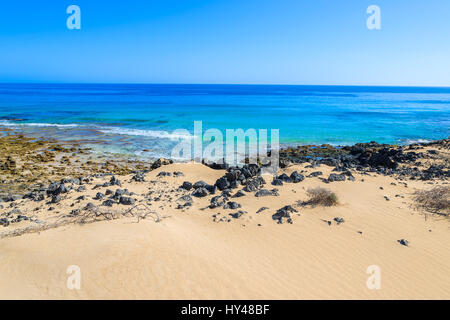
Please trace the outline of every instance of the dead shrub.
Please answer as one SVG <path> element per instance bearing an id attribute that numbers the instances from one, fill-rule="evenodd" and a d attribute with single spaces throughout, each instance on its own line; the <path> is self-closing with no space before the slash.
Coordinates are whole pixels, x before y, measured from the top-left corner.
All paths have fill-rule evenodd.
<path id="1" fill-rule="evenodd" d="M 450 186 L 437 186 L 429 190 L 419 190 L 414 193 L 413 199 L 415 203 L 415 209 L 423 209 L 432 213 L 449 216 L 450 214 Z"/>
<path id="2" fill-rule="evenodd" d="M 307 194 L 309 198 L 305 203 L 305 204 L 315 206 L 334 206 L 338 204 L 338 200 L 337 195 L 333 192 L 327 189 L 320 187 L 316 187 L 318 188 L 311 188 L 307 190 Z"/>

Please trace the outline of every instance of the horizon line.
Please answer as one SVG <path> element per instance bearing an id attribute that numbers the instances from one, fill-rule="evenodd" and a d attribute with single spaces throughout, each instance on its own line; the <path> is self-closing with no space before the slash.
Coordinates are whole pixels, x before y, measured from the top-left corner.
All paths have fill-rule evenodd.
<path id="1" fill-rule="evenodd" d="M 384 88 L 382 87 L 401 88 L 443 88 L 450 89 L 450 85 L 384 85 L 340 84 L 297 84 L 275 83 L 194 83 L 172 82 L 31 82 L 4 82 L 0 81 L 0 85 L 36 85 L 42 84 L 55 85 L 124 85 L 204 85 L 208 85 L 215 86 L 213 85 L 246 86 L 312 86 L 335 87 L 377 87 Z"/>

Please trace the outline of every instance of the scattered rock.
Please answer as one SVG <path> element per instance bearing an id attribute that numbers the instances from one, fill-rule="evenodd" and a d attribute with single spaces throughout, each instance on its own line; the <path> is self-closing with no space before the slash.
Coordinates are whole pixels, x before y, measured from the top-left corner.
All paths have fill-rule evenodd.
<path id="1" fill-rule="evenodd" d="M 240 217 L 244 214 L 248 212 L 244 211 L 241 210 L 235 213 L 231 213 L 230 216 L 235 219 L 241 218 Z"/>
<path id="2" fill-rule="evenodd" d="M 116 204 L 118 203 L 110 199 L 107 200 L 102 203 L 103 206 L 111 207 L 115 204 Z"/>
<path id="3" fill-rule="evenodd" d="M 204 197 L 208 195 L 208 191 L 207 189 L 203 187 L 200 187 L 196 189 L 192 194 L 193 196 L 198 197 Z"/>
<path id="4" fill-rule="evenodd" d="M 293 181 L 289 176 L 284 173 L 282 174 L 280 176 L 279 175 L 277 179 L 278 179 L 284 182 L 288 183 L 292 183 Z"/>
<path id="5" fill-rule="evenodd" d="M 229 201 L 226 205 L 225 204 L 223 208 L 226 209 L 236 209 L 241 208 L 241 204 L 239 204 L 235 202 L 230 201 L 230 203 Z"/>
<path id="6" fill-rule="evenodd" d="M 160 171 L 162 172 L 158 173 L 157 177 L 162 177 L 171 176 L 171 173 L 170 172 Z"/>
<path id="7" fill-rule="evenodd" d="M 97 196 L 93 199 L 98 200 L 102 200 L 105 196 L 103 193 L 99 192 L 95 195 Z"/>
<path id="8" fill-rule="evenodd" d="M 291 218 L 291 213 L 299 212 L 291 206 L 289 205 L 286 206 L 277 210 L 277 211 L 272 217 L 273 220 L 278 220 L 278 223 L 282 223 L 282 219 L 284 218 L 288 219 Z"/>
<path id="9" fill-rule="evenodd" d="M 296 171 L 295 171 L 290 175 L 290 179 L 291 179 L 293 183 L 297 183 L 301 182 L 305 179 L 304 175 L 301 174 Z"/>
<path id="10" fill-rule="evenodd" d="M 145 182 L 145 174 L 143 172 L 139 172 L 135 174 L 132 178 L 135 182 Z"/>
<path id="11" fill-rule="evenodd" d="M 277 186 L 281 186 L 283 185 L 283 181 L 282 180 L 278 178 L 274 178 L 272 182 L 272 185 Z"/>
<path id="12" fill-rule="evenodd" d="M 222 177 L 217 180 L 215 184 L 220 191 L 222 191 L 229 188 L 231 184 L 230 183 L 227 179 L 226 177 Z"/>
<path id="13" fill-rule="evenodd" d="M 256 213 L 259 213 L 270 208 L 267 207 L 262 207 L 259 209 L 258 210 Z"/>
<path id="14" fill-rule="evenodd" d="M 231 197 L 236 198 L 245 196 L 245 193 L 241 190 L 239 190 L 236 194 Z"/>
<path id="15" fill-rule="evenodd" d="M 328 179 L 329 182 L 344 181 L 346 180 L 346 175 L 344 174 L 336 174 L 332 173 L 332 175 L 331 173 Z"/>
<path id="16" fill-rule="evenodd" d="M 151 169 L 156 169 L 164 165 L 168 165 L 173 163 L 173 161 L 168 159 L 160 158 L 152 164 Z"/>
<path id="17" fill-rule="evenodd" d="M 275 196 L 278 196 L 278 189 L 269 190 L 265 189 L 261 189 L 255 193 L 255 197 Z"/>
<path id="18" fill-rule="evenodd" d="M 123 205 L 133 205 L 135 204 L 135 200 L 133 198 L 121 196 L 119 199 L 119 203 Z"/>
<path id="19" fill-rule="evenodd" d="M 192 183 L 188 182 L 183 182 L 182 186 L 180 187 L 188 191 L 190 191 L 193 187 Z"/>

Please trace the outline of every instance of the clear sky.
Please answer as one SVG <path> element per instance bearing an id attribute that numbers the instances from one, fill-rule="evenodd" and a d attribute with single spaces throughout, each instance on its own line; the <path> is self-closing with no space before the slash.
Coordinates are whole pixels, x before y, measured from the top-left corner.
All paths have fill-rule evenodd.
<path id="1" fill-rule="evenodd" d="M 15 0 L 2 2 L 0 9 L 0 82 L 80 82 L 189 83 L 316 84 L 367 85 L 405 85 L 450 86 L 450 0 L 444 0 L 250 0 L 123 0 L 119 1 L 91 0 Z M 65 26 L 68 15 L 65 8 L 76 3 L 81 9 L 81 30 L 70 30 Z M 381 8 L 381 30 L 370 30 L 366 27 L 367 7 L 374 4 Z"/>

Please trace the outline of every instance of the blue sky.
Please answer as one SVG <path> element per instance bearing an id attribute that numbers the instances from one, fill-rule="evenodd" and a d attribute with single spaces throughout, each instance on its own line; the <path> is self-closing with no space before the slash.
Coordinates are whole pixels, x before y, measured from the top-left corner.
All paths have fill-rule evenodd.
<path id="1" fill-rule="evenodd" d="M 71 82 L 202 83 L 306 84 L 450 86 L 450 0 L 316 0 L 312 1 L 286 0 L 139 0 L 115 1 L 93 0 L 35 0 L 17 0 L 2 3 L 0 11 L 0 82 Z M 76 3 L 81 9 L 82 30 L 68 30 L 66 26 L 66 7 Z M 367 7 L 374 4 L 381 8 L 382 30 L 368 30 L 366 26 Z"/>

